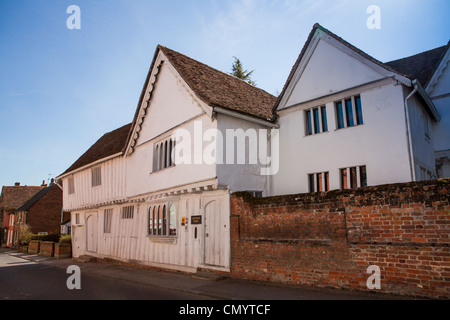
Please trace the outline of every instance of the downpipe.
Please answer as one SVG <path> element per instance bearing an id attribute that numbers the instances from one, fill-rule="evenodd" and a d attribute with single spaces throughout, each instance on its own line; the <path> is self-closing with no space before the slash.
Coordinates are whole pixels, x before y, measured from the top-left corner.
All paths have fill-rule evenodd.
<path id="1" fill-rule="evenodd" d="M 411 132 L 410 120 L 409 115 L 408 100 L 418 91 L 418 87 L 417 82 L 413 81 L 414 88 L 412 92 L 407 96 L 404 102 L 405 113 L 406 117 L 406 126 L 408 141 L 408 148 L 410 161 L 410 165 L 411 175 L 412 181 L 416 181 L 416 173 L 414 161 L 413 145 L 412 141 Z"/>

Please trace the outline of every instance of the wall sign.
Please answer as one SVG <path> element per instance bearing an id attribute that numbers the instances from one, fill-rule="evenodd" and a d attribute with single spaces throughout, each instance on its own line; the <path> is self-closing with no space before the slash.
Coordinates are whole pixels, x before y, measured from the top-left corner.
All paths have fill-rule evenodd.
<path id="1" fill-rule="evenodd" d="M 196 225 L 202 224 L 202 217 L 201 215 L 199 216 L 191 216 L 191 224 Z"/>

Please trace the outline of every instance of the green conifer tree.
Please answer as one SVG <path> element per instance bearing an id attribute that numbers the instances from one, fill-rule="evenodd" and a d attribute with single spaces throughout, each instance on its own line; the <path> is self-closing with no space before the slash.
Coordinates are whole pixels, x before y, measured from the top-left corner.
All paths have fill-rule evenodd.
<path id="1" fill-rule="evenodd" d="M 232 71 L 230 74 L 236 77 L 245 81 L 254 86 L 257 84 L 251 79 L 251 76 L 254 70 L 250 71 L 244 70 L 244 69 L 241 62 L 238 58 L 234 57 L 234 62 L 232 66 Z"/>

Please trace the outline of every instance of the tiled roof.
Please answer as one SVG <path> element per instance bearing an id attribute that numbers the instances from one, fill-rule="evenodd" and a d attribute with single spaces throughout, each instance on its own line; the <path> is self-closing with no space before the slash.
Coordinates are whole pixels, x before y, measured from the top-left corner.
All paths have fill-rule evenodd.
<path id="1" fill-rule="evenodd" d="M 157 53 L 161 50 L 178 72 L 183 79 L 200 99 L 211 107 L 217 106 L 267 120 L 272 120 L 274 115 L 272 111 L 273 106 L 276 100 L 274 96 L 233 76 L 217 70 L 177 52 L 159 45 L 157 48 L 146 82 L 148 81 Z M 106 134 L 101 138 L 92 146 L 73 164 L 62 175 L 99 160 L 123 151 L 130 136 L 132 123 Z M 138 108 L 134 117 L 133 124 L 136 120 L 145 92 L 143 91 L 140 98 Z"/>
<path id="2" fill-rule="evenodd" d="M 65 174 L 80 168 L 96 161 L 118 153 L 122 152 L 124 147 L 131 127 L 131 123 L 115 130 L 105 134 L 92 146 L 71 166 L 62 174 Z"/>
<path id="3" fill-rule="evenodd" d="M 54 183 L 49 186 L 42 189 L 29 199 L 16 210 L 16 212 L 20 212 L 29 210 L 31 207 L 41 199 L 49 192 L 54 188 L 58 188 L 58 186 Z"/>
<path id="4" fill-rule="evenodd" d="M 0 201 L 0 207 L 5 208 L 15 209 L 23 204 L 37 193 L 45 187 L 42 186 L 3 186 Z"/>
<path id="5" fill-rule="evenodd" d="M 408 57 L 392 61 L 385 63 L 386 65 L 399 72 L 407 76 L 412 79 L 418 79 L 422 86 L 425 87 L 427 86 L 436 69 L 440 63 L 443 57 L 449 46 L 450 45 L 446 45 L 441 47 L 430 50 Z"/>
<path id="6" fill-rule="evenodd" d="M 200 99 L 211 107 L 217 106 L 260 118 L 266 120 L 272 120 L 274 115 L 272 111 L 273 107 L 276 101 L 276 97 L 244 81 L 226 73 L 217 70 L 177 52 L 162 46 L 157 46 L 171 62 L 183 79 Z"/>

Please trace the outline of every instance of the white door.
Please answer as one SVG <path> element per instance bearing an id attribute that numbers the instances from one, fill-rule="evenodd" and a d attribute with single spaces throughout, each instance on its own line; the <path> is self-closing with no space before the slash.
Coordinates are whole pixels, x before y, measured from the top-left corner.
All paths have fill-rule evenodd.
<path id="1" fill-rule="evenodd" d="M 97 252 L 97 214 L 95 213 L 88 216 L 86 222 L 86 245 L 87 251 L 93 252 Z"/>
<path id="2" fill-rule="evenodd" d="M 204 239 L 204 261 L 205 265 L 219 266 L 224 267 L 226 264 L 224 254 L 226 242 L 226 232 L 227 224 L 224 213 L 221 209 L 221 200 L 213 200 L 206 204 L 204 214 Z"/>

